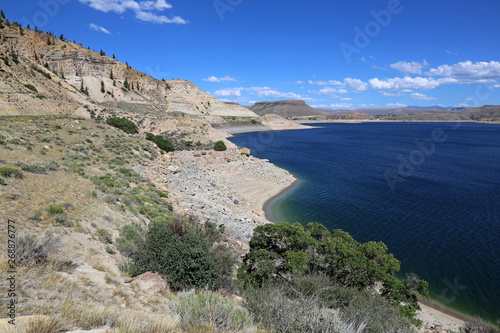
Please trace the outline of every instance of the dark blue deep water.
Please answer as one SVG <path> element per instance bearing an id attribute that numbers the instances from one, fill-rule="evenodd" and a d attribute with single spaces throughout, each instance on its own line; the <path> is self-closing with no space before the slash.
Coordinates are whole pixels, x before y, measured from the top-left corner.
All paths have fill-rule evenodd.
<path id="1" fill-rule="evenodd" d="M 240 147 L 249 147 L 254 156 L 267 159 L 294 174 L 300 181 L 296 187 L 273 200 L 267 207 L 269 218 L 273 221 L 299 222 L 303 224 L 313 221 L 326 225 L 330 230 L 340 228 L 348 232 L 359 242 L 383 241 L 401 263 L 401 273 L 413 272 L 429 282 L 432 298 L 443 305 L 468 314 L 481 316 L 490 320 L 500 319 L 500 125 L 465 123 L 384 123 L 335 124 L 317 124 L 318 128 L 307 130 L 247 133 L 234 136 L 231 140 Z"/>

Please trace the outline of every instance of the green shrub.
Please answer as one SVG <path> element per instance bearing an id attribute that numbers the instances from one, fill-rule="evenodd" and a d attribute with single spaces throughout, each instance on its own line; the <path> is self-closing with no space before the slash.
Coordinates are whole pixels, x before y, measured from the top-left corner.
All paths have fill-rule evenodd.
<path id="1" fill-rule="evenodd" d="M 116 239 L 116 245 L 121 254 L 127 257 L 131 257 L 135 253 L 136 253 L 139 246 L 145 241 L 146 235 L 146 231 L 141 225 L 134 223 L 123 226 L 121 233 L 123 236 Z"/>
<path id="2" fill-rule="evenodd" d="M 323 306 L 321 296 L 315 293 L 305 293 L 300 290 L 295 290 L 292 284 L 284 282 L 272 282 L 264 284 L 261 288 L 249 287 L 244 291 L 245 301 L 245 305 L 254 316 L 255 320 L 259 322 L 266 328 L 279 333 L 325 332 L 336 333 L 361 332 L 366 324 L 356 324 L 349 320 L 342 319 L 337 312 L 333 312 L 322 307 Z"/>
<path id="3" fill-rule="evenodd" d="M 180 317 L 180 326 L 188 331 L 195 329 L 209 332 L 253 332 L 254 330 L 252 317 L 246 309 L 235 305 L 221 295 L 214 292 L 206 291 L 202 291 L 197 294 L 184 296 L 171 303 L 173 312 Z"/>
<path id="4" fill-rule="evenodd" d="M 138 129 L 137 125 L 133 122 L 124 118 L 112 117 L 113 118 L 108 118 L 106 121 L 107 124 L 120 129 L 127 133 L 132 134 L 138 133 Z"/>
<path id="5" fill-rule="evenodd" d="M 98 230 L 97 228 L 97 233 L 99 237 L 100 240 L 105 243 L 109 243 L 108 244 L 112 243 L 112 236 L 110 232 L 108 230 L 99 228 Z"/>
<path id="6" fill-rule="evenodd" d="M 223 151 L 227 150 L 227 148 L 225 144 L 222 140 L 218 140 L 220 141 L 215 142 L 214 146 L 214 150 L 219 151 Z"/>
<path id="7" fill-rule="evenodd" d="M 46 169 L 49 170 L 54 171 L 58 170 L 60 166 L 59 163 L 58 163 L 54 161 L 46 161 L 44 164 Z"/>
<path id="8" fill-rule="evenodd" d="M 46 263 L 51 255 L 56 254 L 63 245 L 60 237 L 56 236 L 49 232 L 47 232 L 42 240 L 37 241 L 36 237 L 31 235 L 22 236 L 17 240 L 16 257 L 17 261 L 16 264 L 22 265 L 26 265 L 31 263 L 40 264 Z"/>
<path id="9" fill-rule="evenodd" d="M 131 274 L 137 275 L 150 270 L 157 271 L 167 279 L 173 289 L 177 290 L 192 287 L 207 287 L 211 289 L 216 289 L 229 280 L 234 261 L 229 249 L 225 245 L 213 244 L 221 239 L 221 232 L 214 224 L 207 221 L 203 227 L 190 218 L 177 218 L 172 221 L 161 221 L 154 220 L 149 224 L 145 242 L 140 245 L 137 252 L 133 254 L 134 265 Z"/>
<path id="10" fill-rule="evenodd" d="M 46 97 L 46 96 L 41 94 L 37 94 L 36 97 L 40 99 L 45 99 Z"/>
<path id="11" fill-rule="evenodd" d="M 34 85 L 29 84 L 25 84 L 24 86 L 29 89 L 36 93 L 38 92 L 36 88 L 37 87 L 32 86 Z"/>
<path id="12" fill-rule="evenodd" d="M 16 178 L 23 178 L 24 176 L 21 170 L 15 168 L 9 167 L 0 167 L 0 176 L 9 177 L 13 176 Z"/>
<path id="13" fill-rule="evenodd" d="M 0 185 L 7 185 L 7 184 L 4 178 L 0 176 Z"/>
<path id="14" fill-rule="evenodd" d="M 146 135 L 146 139 L 150 141 L 152 141 L 162 150 L 166 152 L 170 152 L 175 150 L 175 149 L 172 143 L 167 139 L 160 135 L 155 135 L 151 133 L 147 133 Z"/>
<path id="15" fill-rule="evenodd" d="M 48 215 L 64 214 L 64 209 L 62 205 L 56 204 L 50 204 L 46 209 L 46 211 L 50 214 Z"/>
<path id="16" fill-rule="evenodd" d="M 485 323 L 485 322 L 478 318 L 473 318 L 475 319 L 469 319 L 464 322 L 463 326 L 459 328 L 459 332 L 462 333 L 496 333 L 500 332 L 499 330 Z"/>
<path id="17" fill-rule="evenodd" d="M 257 120 L 256 119 L 252 119 L 251 122 L 252 124 L 256 124 L 257 122 Z"/>
<path id="18" fill-rule="evenodd" d="M 197 141 L 196 144 L 196 146 L 201 146 L 202 145 L 201 141 Z"/>
<path id="19" fill-rule="evenodd" d="M 115 254 L 116 253 L 115 249 L 111 246 L 110 245 L 106 245 L 105 249 L 107 253 L 111 254 Z"/>
<path id="20" fill-rule="evenodd" d="M 45 174 L 46 172 L 46 168 L 39 162 L 34 162 L 30 164 L 28 164 L 24 162 L 18 162 L 17 165 L 24 171 L 26 171 L 34 173 Z"/>
<path id="21" fill-rule="evenodd" d="M 334 230 L 331 234 L 323 225 L 316 223 L 309 223 L 305 228 L 298 223 L 290 224 L 283 222 L 274 224 L 269 224 L 256 227 L 250 243 L 250 252 L 245 255 L 243 262 L 238 272 L 238 278 L 246 285 L 254 285 L 259 286 L 267 281 L 281 277 L 320 273 L 342 286 L 356 288 L 360 290 L 374 286 L 377 282 L 382 282 L 384 286 L 383 296 L 387 298 L 393 305 L 399 307 L 401 312 L 414 319 L 418 308 L 417 293 L 428 297 L 427 283 L 413 275 L 404 281 L 397 279 L 394 274 L 399 270 L 400 262 L 394 258 L 392 254 L 387 254 L 387 246 L 381 242 L 358 243 L 347 233 L 341 230 Z"/>

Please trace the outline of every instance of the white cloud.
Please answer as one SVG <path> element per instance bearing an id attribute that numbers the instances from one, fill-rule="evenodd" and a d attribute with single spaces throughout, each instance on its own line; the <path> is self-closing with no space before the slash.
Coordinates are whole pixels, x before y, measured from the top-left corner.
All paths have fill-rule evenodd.
<path id="1" fill-rule="evenodd" d="M 134 11 L 136 18 L 143 21 L 163 24 L 163 23 L 186 24 L 189 22 L 178 16 L 175 16 L 170 18 L 166 16 L 156 14 L 154 11 L 161 12 L 167 9 L 171 9 L 172 5 L 163 0 L 149 1 L 138 2 L 133 0 L 79 0 L 80 2 L 88 5 L 92 8 L 106 13 L 109 12 L 114 12 L 118 14 L 121 14 L 128 10 Z"/>
<path id="2" fill-rule="evenodd" d="M 385 92 L 381 92 L 383 96 L 391 97 L 402 96 L 405 94 L 399 93 L 393 93 Z"/>
<path id="3" fill-rule="evenodd" d="M 400 103 L 387 103 L 387 106 L 390 107 L 406 107 L 407 105 Z"/>
<path id="4" fill-rule="evenodd" d="M 361 61 L 366 63 L 366 59 L 367 58 L 364 57 L 360 58 Z"/>
<path id="5" fill-rule="evenodd" d="M 353 104 L 349 103 L 333 103 L 335 104 L 331 104 L 330 107 L 337 108 L 349 108 L 353 106 Z"/>
<path id="6" fill-rule="evenodd" d="M 345 89 L 341 88 L 328 87 L 324 87 L 318 91 L 312 90 L 309 91 L 310 93 L 319 94 L 327 96 L 331 98 L 336 98 L 341 97 L 336 94 L 344 94 L 349 92 Z"/>
<path id="7" fill-rule="evenodd" d="M 438 76 L 457 79 L 463 83 L 476 82 L 483 82 L 500 79 L 500 62 L 493 61 L 487 62 L 479 62 L 473 63 L 470 61 L 466 61 L 451 65 L 441 65 L 436 68 L 432 68 L 425 74 L 431 76 Z"/>
<path id="8" fill-rule="evenodd" d="M 458 106 L 463 107 L 468 107 L 470 106 L 464 103 L 459 103 Z"/>
<path id="9" fill-rule="evenodd" d="M 377 58 L 372 55 L 368 56 L 371 58 L 369 59 L 373 59 L 376 60 Z"/>
<path id="10" fill-rule="evenodd" d="M 347 79 L 344 79 L 344 83 L 348 86 L 354 91 L 359 92 L 365 91 L 369 88 L 367 83 L 362 81 L 358 79 L 349 78 L 345 78 Z"/>
<path id="11" fill-rule="evenodd" d="M 352 99 L 350 98 L 345 97 L 340 99 L 342 101 L 352 101 Z"/>
<path id="12" fill-rule="evenodd" d="M 377 78 L 370 79 L 368 82 L 373 89 L 384 90 L 396 90 L 411 89 L 424 90 L 433 89 L 439 86 L 453 83 L 457 83 L 457 80 L 450 78 L 442 78 L 438 79 L 419 77 L 411 78 L 413 77 L 407 77 L 401 78 L 397 77 L 384 80 L 381 80 Z"/>
<path id="13" fill-rule="evenodd" d="M 311 105 L 311 107 L 316 108 L 327 108 L 330 106 L 323 104 L 319 104 L 321 105 Z"/>
<path id="14" fill-rule="evenodd" d="M 495 88 L 500 88 L 500 84 L 498 84 L 496 85 L 492 86 Z"/>
<path id="15" fill-rule="evenodd" d="M 107 34 L 111 34 L 108 30 L 103 27 L 97 25 L 93 23 L 90 23 L 89 26 L 92 30 L 99 31 Z"/>
<path id="16" fill-rule="evenodd" d="M 172 7 L 172 5 L 164 0 L 157 0 L 156 2 L 154 1 L 148 1 L 140 2 L 141 8 L 143 8 L 145 10 L 151 10 L 155 9 L 158 11 L 162 11 L 165 9 L 171 9 Z"/>
<path id="17" fill-rule="evenodd" d="M 214 92 L 213 95 L 219 97 L 240 97 L 242 88 L 229 88 L 227 89 L 221 89 Z"/>
<path id="18" fill-rule="evenodd" d="M 391 64 L 388 66 L 406 74 L 421 74 L 424 67 L 428 66 L 427 62 L 424 59 L 422 63 L 401 61 L 393 64 Z"/>
<path id="19" fill-rule="evenodd" d="M 324 81 L 320 80 L 315 81 L 309 80 L 308 79 L 308 83 L 311 85 L 317 85 L 324 86 L 328 85 L 337 86 L 342 85 L 342 82 L 335 80 Z"/>
<path id="20" fill-rule="evenodd" d="M 226 75 L 226 76 L 218 78 L 219 77 L 212 76 L 202 79 L 204 81 L 216 83 L 233 82 L 239 81 L 237 79 Z"/>
<path id="21" fill-rule="evenodd" d="M 411 96 L 413 99 L 424 100 L 436 100 L 437 98 L 425 95 L 426 94 L 416 93 L 412 93 Z"/>
<path id="22" fill-rule="evenodd" d="M 450 51 L 451 50 L 446 50 L 446 53 L 453 55 L 458 56 L 458 53 Z"/>

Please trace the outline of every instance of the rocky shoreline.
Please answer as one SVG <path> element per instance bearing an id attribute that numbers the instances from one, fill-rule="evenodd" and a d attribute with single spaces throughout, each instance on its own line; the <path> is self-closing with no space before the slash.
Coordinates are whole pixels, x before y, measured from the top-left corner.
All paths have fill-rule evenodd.
<path id="1" fill-rule="evenodd" d="M 265 160 L 242 154 L 236 149 L 230 149 L 224 152 L 210 151 L 182 151 L 165 154 L 158 158 L 147 171 L 148 177 L 158 188 L 167 192 L 176 213 L 193 215 L 202 221 L 210 220 L 225 227 L 226 241 L 240 257 L 248 251 L 248 245 L 255 227 L 270 222 L 266 218 L 263 208 L 265 202 L 292 184 L 297 179 L 287 171 L 277 167 Z"/>

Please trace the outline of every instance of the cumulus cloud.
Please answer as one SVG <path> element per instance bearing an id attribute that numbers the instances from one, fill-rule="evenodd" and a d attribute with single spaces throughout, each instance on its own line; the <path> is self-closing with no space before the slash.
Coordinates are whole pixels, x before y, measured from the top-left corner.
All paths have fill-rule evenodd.
<path id="1" fill-rule="evenodd" d="M 349 103 L 333 103 L 335 104 L 331 104 L 330 107 L 335 108 L 349 108 L 353 106 L 353 104 Z"/>
<path id="2" fill-rule="evenodd" d="M 438 76 L 457 79 L 463 82 L 483 82 L 500 79 L 500 62 L 495 61 L 485 62 L 479 62 L 473 63 L 470 61 L 466 61 L 451 65 L 442 65 L 435 68 L 432 68 L 425 74 L 431 76 Z"/>
<path id="3" fill-rule="evenodd" d="M 346 98 L 342 98 L 339 100 L 346 101 L 352 101 L 352 99 L 350 98 L 344 97 Z"/>
<path id="4" fill-rule="evenodd" d="M 383 96 L 392 97 L 402 96 L 405 94 L 399 93 L 393 93 L 385 92 L 381 92 Z"/>
<path id="5" fill-rule="evenodd" d="M 437 98 L 425 95 L 426 94 L 416 93 L 412 93 L 411 96 L 413 99 L 424 100 L 436 100 Z"/>
<path id="6" fill-rule="evenodd" d="M 368 90 L 369 87 L 367 83 L 362 81 L 358 79 L 349 78 L 345 78 L 347 79 L 344 79 L 344 83 L 352 89 L 353 91 L 358 92 L 362 92 Z"/>
<path id="7" fill-rule="evenodd" d="M 390 107 L 396 107 L 394 108 L 402 107 L 406 107 L 407 105 L 400 103 L 387 103 L 387 106 Z"/>
<path id="8" fill-rule="evenodd" d="M 164 0 L 146 1 L 139 2 L 132 0 L 79 0 L 80 2 L 88 5 L 92 8 L 106 13 L 111 12 L 121 14 L 128 10 L 134 11 L 136 18 L 143 21 L 162 24 L 166 23 L 181 24 L 187 24 L 188 22 L 179 16 L 169 17 L 155 13 L 156 12 L 162 12 L 166 9 L 171 9 L 172 5 Z"/>
<path id="9" fill-rule="evenodd" d="M 204 81 L 216 83 L 233 82 L 239 81 L 237 79 L 226 75 L 227 76 L 221 77 L 219 77 L 211 76 L 207 78 L 201 79 Z"/>
<path id="10" fill-rule="evenodd" d="M 424 59 L 422 63 L 416 62 L 410 62 L 402 61 L 392 64 L 388 66 L 406 74 L 421 74 L 424 67 L 428 66 L 428 64 Z"/>
<path id="11" fill-rule="evenodd" d="M 108 30 L 103 27 L 100 26 L 93 23 L 90 23 L 89 26 L 92 30 L 99 31 L 107 34 L 111 34 Z"/>
<path id="12" fill-rule="evenodd" d="M 426 90 L 433 89 L 439 86 L 453 83 L 457 83 L 457 80 L 452 78 L 443 78 L 437 79 L 421 77 L 407 77 L 401 78 L 397 77 L 383 80 L 376 78 L 370 79 L 368 82 L 371 88 L 379 90 L 398 90 L 409 89 Z"/>
<path id="13" fill-rule="evenodd" d="M 219 97 L 240 97 L 242 88 L 229 88 L 227 89 L 221 89 L 214 92 L 213 95 Z"/>
<path id="14" fill-rule="evenodd" d="M 318 85 L 323 86 L 330 85 L 335 86 L 342 85 L 342 82 L 335 80 L 324 81 L 320 80 L 315 81 L 311 80 L 308 80 L 308 83 L 311 85 Z"/>

